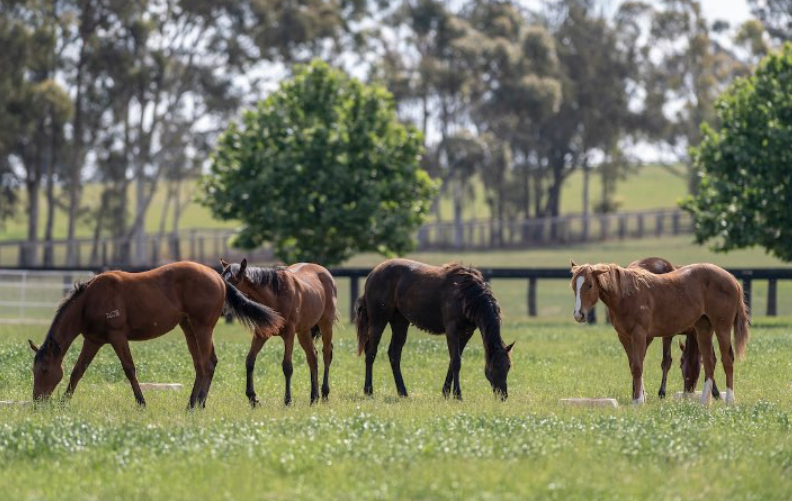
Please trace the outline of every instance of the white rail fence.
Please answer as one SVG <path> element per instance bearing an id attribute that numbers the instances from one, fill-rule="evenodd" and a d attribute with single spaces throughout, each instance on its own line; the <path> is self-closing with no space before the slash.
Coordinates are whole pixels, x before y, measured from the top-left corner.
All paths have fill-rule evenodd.
<path id="1" fill-rule="evenodd" d="M 65 295 L 73 286 L 74 282 L 81 281 L 91 278 L 94 274 L 86 271 L 50 271 L 7 269 L 0 268 L 0 324 L 47 324 L 51 321 L 58 304 Z"/>

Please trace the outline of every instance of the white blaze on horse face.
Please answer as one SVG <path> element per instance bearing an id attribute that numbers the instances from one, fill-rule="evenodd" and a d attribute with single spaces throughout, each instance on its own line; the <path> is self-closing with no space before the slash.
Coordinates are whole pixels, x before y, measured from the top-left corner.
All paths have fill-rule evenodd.
<path id="1" fill-rule="evenodd" d="M 708 405 L 711 403 L 713 382 L 711 379 L 707 379 L 704 384 L 701 397 L 700 403 L 703 405 Z"/>
<path id="2" fill-rule="evenodd" d="M 576 318 L 579 322 L 579 318 L 583 316 L 580 310 L 582 306 L 581 289 L 584 282 L 584 276 L 578 276 L 576 282 L 576 294 L 574 314 L 575 320 Z"/>

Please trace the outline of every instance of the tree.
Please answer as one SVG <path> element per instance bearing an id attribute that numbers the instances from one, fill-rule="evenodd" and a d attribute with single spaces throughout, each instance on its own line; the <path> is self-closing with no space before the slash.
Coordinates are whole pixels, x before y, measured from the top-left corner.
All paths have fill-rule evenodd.
<path id="1" fill-rule="evenodd" d="M 699 147 L 692 149 L 694 164 L 701 174 L 701 183 L 699 193 L 683 203 L 683 208 L 694 215 L 696 240 L 701 244 L 711 241 L 713 249 L 722 252 L 759 245 L 775 256 L 786 261 L 792 261 L 792 218 L 789 211 L 792 206 L 792 178 L 789 166 L 791 161 L 789 145 L 792 140 L 792 45 L 786 43 L 781 52 L 771 54 L 764 59 L 752 76 L 736 80 L 732 87 L 718 99 L 716 108 L 720 125 L 717 131 L 705 123 L 702 127 L 703 140 Z"/>
<path id="2" fill-rule="evenodd" d="M 221 138 L 212 158 L 210 172 L 203 180 L 201 203 L 209 208 L 216 218 L 241 220 L 243 225 L 234 244 L 244 248 L 252 248 L 271 241 L 279 258 L 287 262 L 313 261 L 325 264 L 337 264 L 357 252 L 404 253 L 412 248 L 414 234 L 427 214 L 437 186 L 419 166 L 423 139 L 418 131 L 397 121 L 392 95 L 379 86 L 367 86 L 322 62 L 314 62 L 296 69 L 294 78 L 285 82 L 255 109 L 244 113 L 241 125 L 231 124 Z"/>

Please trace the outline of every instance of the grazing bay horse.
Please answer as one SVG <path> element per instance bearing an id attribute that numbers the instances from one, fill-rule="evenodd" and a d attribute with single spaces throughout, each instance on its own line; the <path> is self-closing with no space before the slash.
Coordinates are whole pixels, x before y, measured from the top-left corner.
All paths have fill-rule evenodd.
<path id="1" fill-rule="evenodd" d="M 283 337 L 285 347 L 282 367 L 286 382 L 285 405 L 291 404 L 291 377 L 293 372 L 292 357 L 295 333 L 305 353 L 311 376 L 311 404 L 318 400 L 318 361 L 314 341 L 321 333 L 323 346 L 324 374 L 322 388 L 322 398 L 326 399 L 329 394 L 329 372 L 333 354 L 333 325 L 337 318 L 337 291 L 335 281 L 327 269 L 317 264 L 299 263 L 287 267 L 263 268 L 248 266 L 245 258 L 238 264 L 230 264 L 221 259 L 223 278 L 255 301 L 268 306 L 278 312 L 285 319 L 281 329 L 265 335 L 254 337 L 246 360 L 247 383 L 246 394 L 252 406 L 256 406 L 259 402 L 254 389 L 253 376 L 256 358 L 270 335 Z"/>
<path id="2" fill-rule="evenodd" d="M 745 306 L 742 287 L 734 277 L 722 268 L 709 264 L 698 264 L 681 267 L 667 274 L 657 275 L 640 268 L 623 268 L 614 264 L 576 265 L 573 261 L 571 286 L 575 296 L 574 318 L 579 322 L 584 322 L 588 311 L 600 300 L 609 308 L 613 325 L 627 353 L 633 378 L 633 402 L 640 405 L 646 401 L 643 383 L 643 363 L 648 338 L 673 336 L 694 327 L 704 364 L 705 382 L 700 403 L 707 405 L 711 402 L 715 362 L 712 341 L 713 329 L 717 336 L 727 383 L 726 403 L 734 403 L 733 367 L 735 356 L 743 357 L 750 336 L 748 312 Z M 734 350 L 730 337 L 734 328 Z"/>
<path id="3" fill-rule="evenodd" d="M 365 352 L 366 370 L 364 392 L 368 396 L 373 394 L 372 369 L 384 327 L 390 323 L 392 336 L 388 352 L 398 394 L 406 398 L 407 393 L 400 367 L 401 356 L 409 325 L 413 325 L 432 334 L 445 334 L 450 358 L 450 362 L 442 393 L 447 397 L 451 391 L 452 381 L 454 398 L 461 399 L 459 376 L 462 354 L 475 329 L 479 329 L 483 337 L 485 352 L 485 374 L 495 393 L 503 399 L 507 398 L 507 376 L 511 365 L 510 352 L 514 343 L 506 347 L 501 337 L 500 309 L 488 285 L 479 270 L 454 263 L 437 267 L 405 259 L 391 259 L 377 266 L 367 278 L 364 295 L 358 299 L 356 306 L 356 325 L 358 341 L 358 354 Z"/>
<path id="4" fill-rule="evenodd" d="M 128 341 L 143 341 L 160 337 L 180 324 L 193 359 L 196 375 L 188 407 L 204 406 L 217 363 L 213 340 L 213 330 L 224 309 L 262 337 L 280 328 L 283 319 L 270 308 L 252 302 L 210 268 L 193 262 L 176 262 L 142 273 L 115 271 L 104 272 L 83 283 L 78 283 L 60 305 L 44 342 L 40 348 L 28 341 L 35 354 L 33 371 L 34 375 L 33 399 L 43 399 L 49 396 L 63 377 L 62 362 L 68 349 L 80 333 L 84 338 L 82 349 L 72 372 L 66 392 L 67 397 L 73 394 L 79 381 L 101 347 L 110 343 L 119 358 L 138 404 L 146 405 L 139 385 Z"/>
<path id="5" fill-rule="evenodd" d="M 684 391 L 688 393 L 694 392 L 699 378 L 701 365 L 701 358 L 696 337 L 695 331 L 692 327 L 683 333 L 686 337 L 685 343 L 679 342 L 682 353 L 680 364 L 684 383 Z M 678 268 L 667 260 L 657 257 L 651 257 L 635 261 L 628 266 L 628 268 L 641 268 L 656 274 L 667 274 Z M 668 373 L 672 365 L 672 337 L 663 337 L 663 356 L 661 364 L 662 374 L 661 386 L 658 392 L 659 399 L 665 398 Z M 712 394 L 715 399 L 720 399 L 720 393 L 713 378 Z M 653 339 L 650 336 L 647 340 L 647 348 Z"/>

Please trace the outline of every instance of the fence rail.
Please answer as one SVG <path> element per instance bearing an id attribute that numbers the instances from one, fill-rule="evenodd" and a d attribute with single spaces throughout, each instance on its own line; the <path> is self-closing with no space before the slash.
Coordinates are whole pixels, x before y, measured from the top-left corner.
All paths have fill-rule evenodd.
<path id="1" fill-rule="evenodd" d="M 487 280 L 499 279 L 522 280 L 527 283 L 526 302 L 526 311 L 529 317 L 537 317 L 538 281 L 543 280 L 570 280 L 570 270 L 566 268 L 505 268 L 483 267 L 480 270 Z M 792 268 L 733 268 L 727 270 L 743 283 L 746 304 L 751 308 L 753 285 L 755 281 L 766 281 L 768 289 L 766 316 L 776 316 L 778 300 L 777 283 L 782 280 L 792 280 Z M 331 268 L 330 271 L 336 279 L 349 279 L 349 318 L 354 319 L 354 303 L 361 293 L 361 279 L 365 279 L 370 272 L 371 268 Z M 75 270 L 0 270 L 0 278 L 5 273 L 21 273 L 28 277 L 38 272 L 43 272 L 70 278 L 78 276 L 92 275 L 103 270 L 92 268 L 83 268 Z M 144 271 L 151 267 L 139 267 L 137 268 L 126 268 L 130 271 Z M 589 321 L 596 322 L 596 310 L 592 311 Z M 68 289 L 71 283 L 63 278 L 63 289 Z M 54 307 L 58 300 L 54 300 L 49 304 Z M 26 299 L 23 291 L 21 302 Z M 214 267 L 219 272 L 219 267 Z"/>
<path id="2" fill-rule="evenodd" d="M 693 222 L 689 214 L 678 210 L 661 210 L 597 215 L 576 214 L 547 218 L 503 221 L 487 220 L 475 220 L 456 225 L 452 223 L 427 223 L 417 232 L 418 250 L 429 251 L 452 250 L 481 250 L 501 248 L 514 249 L 558 245 L 687 234 L 692 231 Z M 193 229 L 174 234 L 147 234 L 143 240 L 145 262 L 134 263 L 132 257 L 135 243 L 125 239 L 96 239 L 86 238 L 45 242 L 11 241 L 0 241 L 0 267 L 13 268 L 63 267 L 100 269 L 127 267 L 131 265 L 154 267 L 171 261 L 188 260 L 214 265 L 221 257 L 238 261 L 244 256 L 257 261 L 269 261 L 273 259 L 271 248 L 264 247 L 251 251 L 241 251 L 228 246 L 235 231 L 223 229 Z M 67 256 L 72 256 L 72 262 L 67 262 Z"/>

